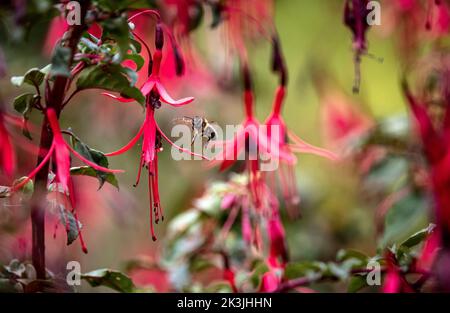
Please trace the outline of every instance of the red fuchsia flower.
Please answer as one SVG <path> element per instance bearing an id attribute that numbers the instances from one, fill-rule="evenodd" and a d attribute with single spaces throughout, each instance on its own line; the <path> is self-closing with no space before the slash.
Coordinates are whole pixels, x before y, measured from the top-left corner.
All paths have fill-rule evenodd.
<path id="1" fill-rule="evenodd" d="M 427 10 L 426 15 L 427 16 L 425 26 L 427 30 L 432 30 L 437 36 L 441 36 L 447 34 L 450 26 L 450 15 L 449 8 L 445 0 L 428 0 L 428 6 Z"/>
<path id="2" fill-rule="evenodd" d="M 217 155 L 213 164 L 221 163 L 220 170 L 224 171 L 235 163 L 241 153 L 246 152 L 246 158 L 247 168 L 249 179 L 249 189 L 253 202 L 259 210 L 265 202 L 261 199 L 266 199 L 265 192 L 267 188 L 260 171 L 261 154 L 273 160 L 277 160 L 282 159 L 288 162 L 295 162 L 295 158 L 290 151 L 284 149 L 280 150 L 276 140 L 271 141 L 271 136 L 268 131 L 264 131 L 264 128 L 256 118 L 254 114 L 254 97 L 251 84 L 251 80 L 248 68 L 244 65 L 244 95 L 245 119 L 238 129 L 233 139 L 225 142 L 222 151 Z"/>
<path id="3" fill-rule="evenodd" d="M 409 293 L 414 291 L 410 285 L 406 280 L 398 265 L 393 253 L 389 251 L 386 256 L 386 263 L 387 267 L 385 276 L 384 280 L 383 291 L 385 293 Z"/>
<path id="4" fill-rule="evenodd" d="M 447 269 L 450 263 L 450 259 L 448 256 L 450 252 L 450 192 L 450 154 L 450 114 L 449 103 L 450 99 L 447 85 L 443 86 L 443 96 L 445 107 L 442 123 L 439 128 L 433 123 L 433 119 L 428 112 L 425 104 L 413 96 L 405 83 L 404 91 L 413 115 L 416 120 L 424 151 L 430 171 L 430 178 L 434 200 L 435 214 L 437 227 L 436 231 L 440 234 L 440 243 L 443 249 L 436 258 L 434 267 L 440 284 L 439 288 L 446 290 L 450 290 L 450 281 L 447 279 L 448 275 Z M 445 72 L 443 79 L 446 85 L 448 82 L 448 72 Z"/>
<path id="5" fill-rule="evenodd" d="M 34 170 L 30 173 L 20 182 L 12 187 L 13 190 L 19 190 L 29 182 L 42 169 L 44 165 L 52 160 L 52 164 L 55 164 L 56 168 L 55 178 L 53 179 L 53 183 L 57 183 L 64 192 L 69 194 L 70 201 L 69 203 L 65 197 L 56 200 L 66 202 L 64 207 L 70 207 L 74 208 L 75 204 L 73 196 L 73 185 L 70 176 L 70 166 L 71 162 L 70 153 L 72 152 L 76 157 L 89 166 L 98 171 L 104 172 L 115 173 L 124 172 L 121 170 L 115 170 L 106 168 L 98 165 L 84 157 L 72 148 L 64 139 L 59 124 L 56 112 L 51 108 L 46 109 L 46 118 L 49 124 L 53 134 L 53 141 L 50 148 L 46 153 L 42 160 Z M 78 232 L 83 252 L 87 253 L 87 249 L 85 245 L 80 231 L 80 227 L 78 221 L 77 213 L 73 211 L 76 222 L 78 228 Z M 66 228 L 68 228 L 68 218 L 66 218 Z"/>
<path id="6" fill-rule="evenodd" d="M 269 237 L 270 244 L 270 248 L 268 262 L 272 268 L 280 268 L 284 269 L 285 266 L 288 261 L 288 252 L 287 248 L 285 231 L 281 219 L 279 215 L 278 209 L 275 209 L 268 221 L 268 225 L 267 225 Z"/>
<path id="7" fill-rule="evenodd" d="M 274 203 L 271 215 L 268 219 L 267 223 L 269 246 L 269 254 L 266 261 L 269 271 L 263 275 L 260 288 L 260 292 L 273 292 L 277 290 L 282 281 L 282 275 L 289 258 L 284 227 L 280 217 L 277 203 Z"/>
<path id="8" fill-rule="evenodd" d="M 221 255 L 223 260 L 224 266 L 223 275 L 223 279 L 227 281 L 230 285 L 232 292 L 236 293 L 240 292 L 239 291 L 236 285 L 235 278 L 235 273 L 231 266 L 230 261 L 228 256 L 225 252 L 221 252 Z"/>
<path id="9" fill-rule="evenodd" d="M 154 104 L 158 107 L 158 101 L 161 100 L 166 103 L 175 107 L 182 106 L 191 103 L 194 99 L 193 97 L 189 97 L 178 100 L 174 100 L 169 94 L 164 86 L 161 82 L 160 75 L 161 63 L 163 55 L 164 38 L 163 25 L 160 21 L 159 13 L 153 10 L 147 10 L 137 13 L 128 19 L 132 21 L 139 16 L 145 14 L 151 14 L 155 15 L 158 21 L 157 21 L 155 33 L 155 45 L 156 49 L 153 55 L 150 53 L 150 49 L 141 38 L 140 36 L 137 36 L 138 40 L 144 43 L 145 46 L 149 55 L 149 68 L 151 68 L 151 73 L 146 81 L 140 89 L 142 94 L 146 96 L 153 92 L 154 96 L 153 95 Z M 103 93 L 103 94 L 122 102 L 131 102 L 135 99 L 119 97 L 109 93 Z"/>
<path id="10" fill-rule="evenodd" d="M 42 168 L 51 159 L 52 159 L 57 168 L 56 169 L 55 181 L 59 183 L 64 191 L 70 191 L 70 162 L 71 164 L 70 155 L 71 151 L 76 157 L 89 166 L 98 171 L 114 173 L 124 172 L 121 170 L 115 170 L 106 168 L 98 165 L 84 157 L 72 148 L 64 139 L 58 121 L 57 115 L 53 108 L 48 108 L 46 111 L 46 117 L 53 134 L 53 142 L 40 164 L 22 181 L 14 186 L 14 189 L 17 190 L 21 188 L 31 180 Z"/>
<path id="11" fill-rule="evenodd" d="M 226 20 L 228 31 L 231 41 L 235 43 L 237 47 L 241 46 L 247 38 L 252 39 L 260 37 L 265 30 L 265 29 L 273 27 L 273 0 L 227 0 L 222 6 L 223 13 Z"/>
<path id="12" fill-rule="evenodd" d="M 146 98 L 145 111 L 145 118 L 143 123 L 136 136 L 126 145 L 122 148 L 114 152 L 106 154 L 106 156 L 114 156 L 124 153 L 133 147 L 139 140 L 142 136 L 143 141 L 138 174 L 135 186 L 140 182 L 141 170 L 144 165 L 148 171 L 148 179 L 150 202 L 150 222 L 152 239 L 155 241 L 156 237 L 154 230 L 153 221 L 157 224 L 160 218 L 164 220 L 162 205 L 161 207 L 158 184 L 158 152 L 162 151 L 162 138 L 181 151 L 204 158 L 203 156 L 193 153 L 174 144 L 162 131 L 156 122 L 155 117 L 155 110 L 161 108 L 161 101 L 175 107 L 186 105 L 192 102 L 195 99 L 191 97 L 175 100 L 170 96 L 161 82 L 159 75 L 162 57 L 162 50 L 164 43 L 163 29 L 159 21 L 156 26 L 155 35 L 155 45 L 156 49 L 149 65 L 149 70 L 150 74 L 147 80 L 141 88 L 141 91 Z M 105 92 L 104 94 L 122 102 L 129 102 L 134 100 L 115 96 Z M 157 12 L 149 10 L 138 13 L 139 14 L 149 13 L 158 16 Z M 151 58 L 151 51 L 146 44 L 147 51 Z"/>
<path id="13" fill-rule="evenodd" d="M 276 273 L 271 270 L 267 271 L 269 272 L 264 273 L 261 280 L 261 284 L 259 290 L 259 292 L 266 293 L 270 293 L 275 292 L 278 288 L 280 284 L 280 279 L 277 275 Z"/>
<path id="14" fill-rule="evenodd" d="M 425 241 L 421 252 L 417 261 L 416 265 L 418 269 L 427 271 L 431 270 L 434 263 L 436 259 L 437 254 L 439 250 L 440 242 L 440 235 L 437 230 L 433 229 L 432 233 L 428 235 L 427 239 Z"/>
<path id="15" fill-rule="evenodd" d="M 353 48 L 354 52 L 355 74 L 353 90 L 354 93 L 358 93 L 360 86 L 360 67 L 361 59 L 362 55 L 367 52 L 367 44 L 366 33 L 369 27 L 367 21 L 367 17 L 370 11 L 367 8 L 368 0 L 346 0 L 345 4 L 344 13 L 344 22 L 346 26 L 350 29 L 353 35 Z"/>
<path id="16" fill-rule="evenodd" d="M 192 25 L 196 22 L 195 19 L 198 19 L 201 12 L 199 7 L 202 4 L 195 0 L 164 0 L 164 4 L 169 8 L 175 8 L 176 15 L 174 14 L 175 17 L 172 22 L 172 26 L 176 34 L 183 36 L 187 36 L 191 29 Z"/>
<path id="17" fill-rule="evenodd" d="M 5 120 L 5 116 L 0 106 L 0 148 L 1 146 L 0 155 L 0 167 L 5 174 L 10 177 L 14 174 L 16 167 L 16 158 L 15 153 L 10 137 L 9 133 L 5 126 L 6 121 Z"/>
<path id="18" fill-rule="evenodd" d="M 313 154 L 327 158 L 331 160 L 337 160 L 338 157 L 333 153 L 324 149 L 316 147 L 305 142 L 288 129 L 281 114 L 282 108 L 286 94 L 286 86 L 282 83 L 278 88 L 274 99 L 272 111 L 265 123 L 268 129 L 268 140 L 276 142 L 277 149 L 287 155 L 294 153 L 292 152 Z M 288 159 L 282 158 L 278 174 L 281 185 L 281 189 L 283 194 L 283 198 L 287 205 L 288 211 L 292 217 L 298 216 L 298 206 L 300 202 L 300 197 L 296 183 L 295 172 L 296 158 Z M 274 178 L 269 175 L 269 185 L 275 187 Z M 276 127 L 280 130 L 275 133 L 270 132 Z M 289 138 L 293 143 L 288 143 Z"/>
<path id="19" fill-rule="evenodd" d="M 321 116 L 324 132 L 324 138 L 327 146 L 340 150 L 348 146 L 353 140 L 357 139 L 368 131 L 373 125 L 372 120 L 359 110 L 357 105 L 347 98 L 341 93 L 337 91 L 331 91 L 322 96 L 321 105 Z"/>

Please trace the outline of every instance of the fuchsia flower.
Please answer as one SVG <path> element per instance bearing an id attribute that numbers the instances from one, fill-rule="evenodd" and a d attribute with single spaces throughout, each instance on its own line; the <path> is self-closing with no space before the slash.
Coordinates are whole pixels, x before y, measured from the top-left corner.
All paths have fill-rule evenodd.
<path id="1" fill-rule="evenodd" d="M 353 88 L 353 92 L 355 93 L 359 92 L 360 84 L 360 70 L 361 56 L 367 52 L 367 44 L 366 33 L 369 27 L 367 22 L 367 18 L 369 11 L 367 8 L 368 0 L 346 0 L 345 4 L 344 13 L 344 22 L 346 26 L 350 29 L 353 35 L 353 47 L 355 55 L 354 57 L 355 69 L 355 80 Z"/>
<path id="2" fill-rule="evenodd" d="M 0 154 L 0 167 L 5 174 L 10 177 L 14 174 L 16 167 L 16 158 L 14 149 L 8 131 L 5 126 L 6 121 L 5 120 L 5 116 L 0 107 L 0 145 L 1 149 Z"/>
<path id="3" fill-rule="evenodd" d="M 170 7 L 175 7 L 176 11 L 176 19 L 174 19 L 174 28 L 179 28 L 178 32 L 183 36 L 187 36 L 190 30 L 191 24 L 191 12 L 195 12 L 195 9 L 199 9 L 196 7 L 199 5 L 197 1 L 193 0 L 164 0 L 165 4 Z"/>
<path id="4" fill-rule="evenodd" d="M 438 225 L 441 225 L 446 233 L 450 234 L 450 194 L 448 193 L 450 182 L 450 109 L 446 109 L 443 125 L 441 129 L 437 129 L 433 124 L 432 118 L 427 111 L 426 107 L 415 98 L 412 95 L 405 86 L 405 93 L 412 112 L 417 122 L 419 133 L 421 137 L 424 151 L 430 167 L 431 177 L 436 205 L 436 212 Z"/>
<path id="5" fill-rule="evenodd" d="M 321 107 L 321 114 L 324 131 L 324 138 L 327 145 L 336 149 L 341 149 L 348 146 L 354 140 L 358 138 L 368 131 L 373 125 L 372 120 L 361 111 L 356 104 L 339 92 L 337 91 L 324 94 Z"/>
<path id="6" fill-rule="evenodd" d="M 135 186 L 140 182 L 141 170 L 144 165 L 148 171 L 148 179 L 150 202 L 150 224 L 152 238 L 155 242 L 156 238 L 154 230 L 153 221 L 157 224 L 160 218 L 164 220 L 162 205 L 161 207 L 158 184 L 158 152 L 162 151 L 162 138 L 181 151 L 204 158 L 203 156 L 193 153 L 174 144 L 161 130 L 155 120 L 155 110 L 161 108 L 161 101 L 175 107 L 183 106 L 190 103 L 195 99 L 191 97 L 175 100 L 170 96 L 161 82 L 159 75 L 162 57 L 162 50 L 164 43 L 164 36 L 161 24 L 158 22 L 156 26 L 155 35 L 155 44 L 156 50 L 149 64 L 149 70 L 150 74 L 147 80 L 141 88 L 142 95 L 146 96 L 145 113 L 145 118 L 143 123 L 136 136 L 126 145 L 117 151 L 106 154 L 106 156 L 115 156 L 124 153 L 133 147 L 139 140 L 142 136 L 143 142 L 137 179 Z M 134 100 L 115 96 L 108 93 L 103 93 L 106 95 L 122 102 L 129 102 Z M 130 18 L 130 20 L 141 14 L 147 13 L 154 14 L 159 18 L 159 16 L 155 11 L 149 10 L 140 12 Z M 143 42 L 146 47 L 151 58 L 151 52 L 147 45 Z"/>
<path id="7" fill-rule="evenodd" d="M 428 6 L 426 15 L 427 15 L 425 26 L 427 30 L 433 30 L 435 34 L 439 36 L 444 35 L 448 32 L 450 25 L 450 14 L 448 5 L 446 4 L 444 0 L 428 0 Z"/>
<path id="8" fill-rule="evenodd" d="M 282 108 L 286 94 L 286 89 L 284 85 L 278 87 L 274 100 L 272 111 L 265 123 L 268 128 L 268 135 L 269 141 L 275 141 L 277 149 L 285 154 L 292 154 L 292 152 L 313 154 L 327 158 L 331 160 L 337 160 L 337 156 L 333 153 L 324 149 L 316 147 L 302 140 L 292 132 L 288 130 L 281 113 Z M 298 216 L 298 206 L 300 202 L 300 196 L 298 192 L 295 175 L 296 158 L 290 159 L 282 158 L 280 166 L 277 172 L 278 174 L 284 201 L 286 202 L 289 214 L 293 217 Z M 268 176 L 270 185 L 275 189 L 275 178 L 269 174 Z M 275 133 L 270 131 L 276 128 L 280 130 Z M 289 138 L 293 143 L 289 145 L 288 140 Z"/>
<path id="9" fill-rule="evenodd" d="M 274 134 L 278 130 L 272 129 L 264 131 L 268 127 L 263 127 L 254 115 L 254 97 L 251 84 L 250 74 L 246 66 L 244 69 L 244 96 L 245 118 L 238 130 L 233 139 L 225 142 L 222 151 L 218 154 L 214 163 L 221 162 L 220 170 L 222 171 L 230 167 L 237 161 L 238 157 L 242 152 L 246 152 L 247 170 L 249 174 L 249 187 L 252 199 L 258 209 L 265 202 L 261 200 L 268 197 L 263 196 L 266 188 L 264 180 L 260 172 L 261 154 L 273 160 L 277 160 L 281 159 L 291 163 L 295 161 L 295 156 L 287 149 L 280 149 L 280 145 L 278 140 Z M 271 126 L 279 126 L 277 125 L 268 125 Z"/>
<path id="10" fill-rule="evenodd" d="M 259 292 L 273 292 L 277 290 L 282 281 L 282 275 L 285 269 L 286 264 L 288 261 L 288 253 L 285 230 L 280 217 L 277 203 L 274 203 L 272 212 L 270 217 L 268 218 L 267 225 L 269 244 L 269 254 L 265 262 L 270 270 L 263 275 Z"/>
<path id="11" fill-rule="evenodd" d="M 409 293 L 414 291 L 403 275 L 392 252 L 388 252 L 386 256 L 387 269 L 384 281 L 383 290 L 384 293 Z"/>
<path id="12" fill-rule="evenodd" d="M 248 39 L 254 39 L 266 36 L 267 30 L 273 30 L 273 0 L 226 0 L 221 5 L 221 14 L 226 24 L 226 30 L 229 40 L 241 55 L 245 54 L 245 41 Z"/>
<path id="13" fill-rule="evenodd" d="M 435 270 L 438 272 L 437 277 L 441 279 L 439 287 L 445 290 L 450 290 L 450 282 L 447 278 L 448 274 L 447 270 L 450 263 L 449 253 L 450 248 L 450 208 L 450 113 L 448 91 L 448 85 L 443 86 L 444 113 L 441 126 L 437 127 L 434 122 L 424 103 L 413 96 L 405 84 L 404 91 L 413 115 L 416 120 L 424 151 L 430 170 L 430 179 L 432 187 L 434 202 L 435 215 L 437 227 L 436 231 L 440 234 L 439 242 L 442 246 L 442 251 L 435 257 Z M 443 78 L 446 85 L 448 82 L 448 77 L 449 73 L 446 71 Z M 436 238 L 434 236 L 430 249 L 437 246 Z M 426 251 L 424 253 L 432 253 Z"/>
<path id="14" fill-rule="evenodd" d="M 55 179 L 61 186 L 64 191 L 69 191 L 70 171 L 70 166 L 71 162 L 70 157 L 70 151 L 80 160 L 94 169 L 98 171 L 114 173 L 119 173 L 124 171 L 122 170 L 115 170 L 106 168 L 98 165 L 84 157 L 72 148 L 64 139 L 59 124 L 56 112 L 51 108 L 46 109 L 46 117 L 53 134 L 53 141 L 49 151 L 47 151 L 42 161 L 31 173 L 26 176 L 28 177 L 13 187 L 17 191 L 30 181 L 42 168 L 51 159 L 52 159 L 57 168 L 56 169 L 56 175 Z"/>

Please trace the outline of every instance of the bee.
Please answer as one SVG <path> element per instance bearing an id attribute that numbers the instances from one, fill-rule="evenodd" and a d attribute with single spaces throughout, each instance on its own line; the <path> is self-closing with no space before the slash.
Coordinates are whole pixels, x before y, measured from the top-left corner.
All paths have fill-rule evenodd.
<path id="1" fill-rule="evenodd" d="M 210 141 L 215 139 L 217 134 L 215 129 L 213 125 L 207 119 L 200 116 L 189 117 L 185 116 L 183 117 L 173 119 L 174 123 L 179 123 L 184 124 L 191 127 L 193 133 L 193 137 L 191 142 L 191 146 L 195 141 L 198 136 L 206 139 L 206 144 Z"/>

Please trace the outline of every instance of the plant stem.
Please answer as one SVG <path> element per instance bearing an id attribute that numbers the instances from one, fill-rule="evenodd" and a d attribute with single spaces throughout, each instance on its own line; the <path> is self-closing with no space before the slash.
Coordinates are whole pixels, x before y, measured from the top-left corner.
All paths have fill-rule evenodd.
<path id="1" fill-rule="evenodd" d="M 48 162 L 42 168 L 36 175 L 34 191 L 31 201 L 32 205 L 31 210 L 32 232 L 32 262 L 36 271 L 37 279 L 46 279 L 45 250 L 45 207 L 47 183 L 47 179 L 49 168 Z M 45 118 L 42 125 L 39 155 L 37 164 L 41 163 L 43 158 L 52 144 L 53 135 L 47 126 L 48 124 Z"/>

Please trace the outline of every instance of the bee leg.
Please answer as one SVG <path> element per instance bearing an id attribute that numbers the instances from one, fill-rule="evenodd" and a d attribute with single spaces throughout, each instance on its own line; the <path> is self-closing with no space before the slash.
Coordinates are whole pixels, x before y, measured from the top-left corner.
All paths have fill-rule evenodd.
<path id="1" fill-rule="evenodd" d="M 191 142 L 191 146 L 193 146 L 198 135 L 198 131 L 194 131 L 194 134 Z"/>

